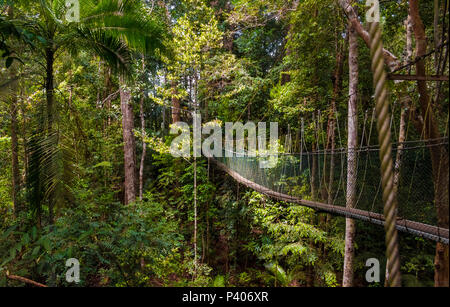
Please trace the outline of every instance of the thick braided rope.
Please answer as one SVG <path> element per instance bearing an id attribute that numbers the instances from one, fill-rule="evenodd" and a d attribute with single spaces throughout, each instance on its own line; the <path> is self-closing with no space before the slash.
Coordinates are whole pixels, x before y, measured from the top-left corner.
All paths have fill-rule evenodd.
<path id="1" fill-rule="evenodd" d="M 379 153 L 381 162 L 381 170 L 384 208 L 386 239 L 386 250 L 388 262 L 389 278 L 389 286 L 394 287 L 401 287 L 400 264 L 398 242 L 398 236 L 396 226 L 396 221 L 397 203 L 394 188 L 394 183 L 393 166 L 391 148 L 391 140 L 388 92 L 386 82 L 386 73 L 384 67 L 383 49 L 381 35 L 381 30 L 378 22 L 371 22 L 369 31 L 371 40 L 370 49 L 372 60 L 373 81 L 375 90 L 375 94 L 377 121 L 378 136 L 380 145 L 380 149 Z"/>

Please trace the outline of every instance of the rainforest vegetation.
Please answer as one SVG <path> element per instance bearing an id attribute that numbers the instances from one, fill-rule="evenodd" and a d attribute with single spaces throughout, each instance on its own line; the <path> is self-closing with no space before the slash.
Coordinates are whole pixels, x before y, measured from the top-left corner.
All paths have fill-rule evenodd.
<path id="1" fill-rule="evenodd" d="M 326 154 L 314 158 L 303 185 L 297 183 L 290 191 L 303 199 L 353 208 L 358 200 L 369 211 L 372 200 L 382 197 L 364 195 L 361 183 L 377 186 L 381 176 L 379 164 L 357 162 L 352 150 L 361 146 L 369 150 L 379 145 L 375 119 L 375 104 L 366 1 L 355 0 L 0 0 L 0 286 L 161 287 L 165 286 L 380 287 L 385 285 L 386 256 L 385 231 L 382 226 L 279 201 L 239 183 L 206 157 L 174 157 L 170 151 L 172 124 L 182 121 L 192 125 L 192 112 L 201 113 L 203 122 L 273 122 L 278 122 L 279 150 L 286 153 L 322 152 Z M 390 121 L 395 167 L 399 202 L 416 221 L 448 229 L 448 88 L 448 0 L 379 0 L 385 69 L 389 74 Z M 412 234 L 398 232 L 402 286 L 449 286 L 449 246 Z M 366 260 L 376 258 L 380 264 L 380 279 L 372 283 L 366 279 Z M 78 259 L 81 279 L 75 284 L 66 279 L 67 259 Z M 404 149 L 405 144 L 420 144 L 420 155 Z M 284 176 L 271 176 L 279 187 Z M 331 159 L 340 147 L 344 155 Z M 332 195 L 341 188 L 346 194 Z"/>

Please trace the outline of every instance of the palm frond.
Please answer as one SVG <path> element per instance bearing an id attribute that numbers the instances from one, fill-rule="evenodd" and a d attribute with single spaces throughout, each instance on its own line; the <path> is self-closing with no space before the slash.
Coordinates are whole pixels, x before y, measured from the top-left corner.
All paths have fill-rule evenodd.
<path id="1" fill-rule="evenodd" d="M 81 19 L 80 25 L 95 30 L 104 31 L 123 40 L 130 48 L 148 54 L 155 52 L 158 49 L 162 51 L 166 50 L 164 41 L 168 34 L 162 22 L 144 15 L 142 2 L 134 0 L 102 0 L 94 7 L 91 1 L 86 0 L 82 2 L 84 14 Z"/>
<path id="2" fill-rule="evenodd" d="M 111 68 L 122 73 L 127 71 L 131 62 L 131 53 L 127 45 L 117 37 L 111 35 L 105 31 L 89 29 L 90 28 L 78 28 L 78 36 L 74 38 L 72 46 L 76 49 L 82 48 L 93 52 L 109 64 Z"/>
<path id="3" fill-rule="evenodd" d="M 38 129 L 29 140 L 27 148 L 29 157 L 27 177 L 28 195 L 28 199 L 31 211 L 36 215 L 40 215 L 44 206 L 55 208 L 69 204 L 73 198 L 73 194 L 71 188 L 73 179 L 76 172 L 73 149 L 70 145 L 66 143 L 66 138 L 58 132 L 48 133 Z"/>

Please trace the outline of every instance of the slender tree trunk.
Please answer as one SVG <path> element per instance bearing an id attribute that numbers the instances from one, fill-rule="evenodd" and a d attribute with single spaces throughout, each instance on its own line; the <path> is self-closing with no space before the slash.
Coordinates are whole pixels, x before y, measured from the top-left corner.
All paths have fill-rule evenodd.
<path id="1" fill-rule="evenodd" d="M 12 165 L 12 197 L 14 208 L 14 213 L 17 218 L 21 210 L 21 206 L 19 198 L 20 187 L 21 183 L 20 177 L 18 153 L 19 149 L 18 140 L 18 124 L 17 113 L 18 105 L 17 94 L 17 90 L 14 85 L 14 92 L 12 95 L 10 110 L 11 120 L 11 139 Z"/>
<path id="2" fill-rule="evenodd" d="M 18 152 L 19 148 L 18 143 L 18 135 L 17 137 L 18 130 L 17 109 L 18 107 L 17 102 L 17 98 L 16 93 L 14 93 L 11 102 L 11 140 L 12 162 L 12 197 L 14 208 L 14 213 L 16 217 L 19 215 L 21 209 L 20 202 L 18 196 L 20 189 L 20 183 L 21 185 L 19 166 Z"/>
<path id="3" fill-rule="evenodd" d="M 139 198 L 142 202 L 143 196 L 144 173 L 144 172 L 146 153 L 145 132 L 145 125 L 144 104 L 144 96 L 142 96 L 140 100 L 140 115 L 141 123 L 142 145 L 142 152 L 140 164 L 139 175 Z"/>
<path id="4" fill-rule="evenodd" d="M 194 144 L 194 196 L 194 252 L 194 259 L 195 271 L 197 274 L 197 248 L 198 226 L 198 200 L 197 198 L 198 194 L 197 187 L 198 182 L 197 173 L 197 157 L 195 153 L 195 148 L 196 144 Z M 194 108 L 194 114 L 198 113 L 197 112 L 198 104 L 198 92 L 196 72 L 194 74 L 192 89 L 193 95 L 192 99 Z M 196 125 L 194 122 L 194 130 L 196 129 Z M 201 125 L 199 128 L 201 129 Z M 194 117 L 195 119 L 195 114 Z"/>
<path id="5" fill-rule="evenodd" d="M 55 52 L 53 47 L 49 47 L 45 50 L 46 54 L 46 78 L 45 87 L 46 91 L 47 113 L 47 136 L 49 136 L 54 132 L 53 128 L 54 118 L 54 60 Z M 49 221 L 49 224 L 53 224 L 54 220 L 54 195 L 50 194 L 48 197 Z M 42 171 L 46 172 L 46 168 Z"/>
<path id="6" fill-rule="evenodd" d="M 144 176 L 144 172 L 146 153 L 146 145 L 145 138 L 146 134 L 145 127 L 144 101 L 144 91 L 140 99 L 140 116 L 141 124 L 142 146 L 142 151 L 139 170 L 139 200 L 142 201 L 143 199 L 143 194 Z M 144 269 L 145 265 L 145 260 L 142 256 L 140 260 L 141 268 Z M 145 70 L 145 66 L 143 62 L 143 70 Z M 143 247 L 143 243 L 141 243 L 141 248 Z"/>
<path id="7" fill-rule="evenodd" d="M 404 143 L 406 139 L 407 121 L 409 105 L 408 100 L 404 99 L 401 106 L 400 123 L 399 130 L 398 143 L 395 163 L 394 168 L 394 185 L 395 193 L 397 193 L 399 181 L 402 162 L 402 158 L 404 146 Z M 412 30 L 411 18 L 409 14 L 405 22 L 406 30 L 406 62 L 411 61 L 413 49 L 412 48 Z"/>
<path id="8" fill-rule="evenodd" d="M 206 207 L 206 212 L 205 216 L 206 222 L 206 244 L 205 248 L 206 252 L 205 261 L 207 264 L 209 260 L 209 239 L 210 233 L 209 216 L 209 202 L 207 202 Z"/>
<path id="9" fill-rule="evenodd" d="M 194 157 L 194 206 L 194 256 L 195 276 L 197 272 L 197 226 L 198 228 L 197 221 L 197 160 L 195 156 Z"/>
<path id="10" fill-rule="evenodd" d="M 180 122 L 181 120 L 180 112 L 181 110 L 180 102 L 179 98 L 174 95 L 177 95 L 178 94 L 177 85 L 176 81 L 172 81 L 172 85 L 171 83 L 172 89 L 172 123 Z"/>
<path id="11" fill-rule="evenodd" d="M 406 23 L 406 62 L 408 62 L 404 64 L 406 64 L 410 61 L 411 61 L 413 53 L 412 40 L 413 31 L 412 26 L 411 15 L 410 17 L 409 13 L 407 19 L 405 23 Z M 408 68 L 410 74 L 411 71 L 411 67 Z"/>
<path id="12" fill-rule="evenodd" d="M 335 141 L 336 119 L 336 102 L 341 92 L 341 89 L 344 57 L 343 52 L 338 46 L 336 57 L 336 65 L 334 77 L 333 92 L 330 108 L 330 112 L 327 131 L 328 140 L 327 141 L 328 145 L 327 146 L 330 150 L 330 162 L 328 184 L 327 203 L 332 205 L 332 187 L 334 178 L 335 158 L 334 154 L 335 150 Z"/>
<path id="13" fill-rule="evenodd" d="M 437 211 L 438 227 L 449 228 L 449 200 L 448 193 L 449 175 L 448 170 L 449 166 L 448 153 L 445 146 L 435 144 L 440 141 L 431 141 L 429 143 L 437 146 L 430 146 L 435 194 L 435 206 Z M 426 81 L 417 81 L 419 93 L 419 101 L 424 123 L 423 128 L 423 135 L 425 139 L 435 140 L 440 138 L 440 134 L 433 110 L 430 95 L 427 86 Z M 449 246 L 438 242 L 436 246 L 435 263 L 435 286 L 439 287 L 442 286 L 449 287 Z M 426 54 L 427 45 L 425 29 L 420 16 L 419 9 L 419 5 L 417 0 L 410 0 L 410 11 L 414 33 L 416 41 L 416 56 L 420 57 Z M 426 72 L 425 61 L 422 59 L 416 63 L 416 74 L 419 76 L 425 76 Z"/>
<path id="14" fill-rule="evenodd" d="M 126 84 L 122 76 L 120 82 L 120 94 L 122 118 L 122 124 L 124 147 L 124 167 L 125 181 L 124 179 L 125 204 L 130 204 L 136 200 L 136 178 L 135 173 L 136 167 L 135 144 L 135 140 L 133 131 L 134 127 L 134 118 L 131 92 L 126 88 Z"/>
<path id="15" fill-rule="evenodd" d="M 335 71 L 333 91 L 333 96 L 331 102 L 330 112 L 330 116 L 327 135 L 329 136 L 327 141 L 330 145 L 330 161 L 328 183 L 327 203 L 331 205 L 333 202 L 333 184 L 334 180 L 335 158 L 336 136 L 336 120 L 337 112 L 336 105 L 337 99 L 341 93 L 344 56 L 344 43 L 339 48 L 339 43 L 337 43 L 336 67 Z M 326 224 L 327 226 L 326 230 L 328 230 L 328 225 L 331 218 L 331 214 L 327 214 Z"/>
<path id="16" fill-rule="evenodd" d="M 439 0 L 434 0 L 434 19 L 433 24 L 434 30 L 433 28 L 434 40 L 434 46 L 435 50 L 436 50 L 434 59 L 435 63 L 435 68 L 436 74 L 438 74 L 439 60 L 439 52 L 438 47 L 440 43 L 439 22 L 440 13 L 439 10 Z"/>
<path id="17" fill-rule="evenodd" d="M 317 179 L 316 180 L 317 166 L 317 155 L 316 151 L 317 151 L 316 147 L 316 143 L 314 142 L 312 145 L 312 151 L 311 156 L 312 160 L 311 173 L 311 196 L 313 200 L 316 200 L 317 194 L 317 187 L 316 183 Z"/>
<path id="18" fill-rule="evenodd" d="M 357 98 L 358 76 L 358 57 L 357 34 L 353 26 L 349 25 L 349 83 L 348 119 L 348 146 L 347 169 L 347 185 L 346 206 L 353 209 L 356 205 L 356 191 L 357 161 L 356 157 L 357 141 Z M 347 218 L 346 219 L 345 252 L 344 261 L 343 287 L 349 287 L 353 286 L 354 258 L 354 249 L 355 223 L 353 219 Z"/>
<path id="19" fill-rule="evenodd" d="M 13 82 L 10 108 L 11 124 L 11 148 L 12 158 L 11 162 L 12 172 L 12 198 L 14 209 L 14 213 L 16 217 L 19 215 L 21 208 L 20 202 L 18 198 L 21 182 L 20 177 L 18 151 L 19 151 L 18 140 L 18 121 L 17 117 L 18 103 L 18 88 L 15 82 Z M 17 65 L 15 61 L 14 61 L 8 70 L 10 70 L 9 75 L 10 80 L 16 79 L 17 71 Z M 9 19 L 12 19 L 14 16 L 13 6 L 7 6 L 7 14 Z"/>
<path id="20" fill-rule="evenodd" d="M 47 113 L 47 131 L 51 134 L 53 124 L 54 92 L 54 57 L 55 51 L 51 48 L 46 48 L 46 78 L 45 87 L 46 91 Z"/>
<path id="21" fill-rule="evenodd" d="M 23 155 L 23 159 L 24 171 L 21 180 L 25 187 L 26 187 L 26 179 L 28 176 L 29 154 L 27 135 L 28 128 L 26 115 L 25 117 L 24 114 L 26 114 L 26 108 L 24 100 L 23 99 L 20 108 L 22 116 L 22 122 L 21 133 L 23 140 L 23 150 L 22 148 Z M 28 100 L 28 104 L 30 100 L 30 98 L 29 97 Z"/>
<path id="22" fill-rule="evenodd" d="M 110 127 L 111 125 L 111 115 L 110 117 L 111 111 L 111 99 L 108 98 L 112 91 L 111 74 L 111 68 L 109 67 L 107 67 L 105 73 L 105 90 L 103 94 L 103 99 L 106 99 L 106 107 L 108 115 L 107 118 L 107 127 Z"/>

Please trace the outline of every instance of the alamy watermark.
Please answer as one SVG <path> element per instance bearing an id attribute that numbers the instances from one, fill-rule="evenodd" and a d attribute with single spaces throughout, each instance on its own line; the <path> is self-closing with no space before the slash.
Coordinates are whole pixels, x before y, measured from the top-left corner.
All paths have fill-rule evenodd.
<path id="1" fill-rule="evenodd" d="M 67 9 L 65 17 L 66 21 L 71 22 L 79 22 L 80 20 L 80 5 L 79 0 L 66 0 L 65 3 Z"/>
<path id="2" fill-rule="evenodd" d="M 230 122 L 225 122 L 225 144 L 223 144 L 223 138 L 222 127 L 216 122 L 209 122 L 202 126 L 201 116 L 198 112 L 193 114 L 193 156 L 196 157 L 204 156 L 209 158 L 216 157 L 261 157 L 259 164 L 260 168 L 274 168 L 278 160 L 278 123 L 274 122 L 270 122 L 269 135 L 269 142 L 267 145 L 267 123 L 263 122 L 256 124 L 252 122 L 248 122 L 244 124 L 239 122 L 234 123 Z M 191 133 L 189 124 L 182 122 L 177 122 L 172 125 L 169 133 L 174 134 L 180 133 L 172 142 L 170 148 L 171 154 L 175 157 L 184 157 L 186 158 L 191 156 Z M 202 135 L 210 135 L 205 139 L 202 144 Z M 245 150 L 245 142 L 247 142 L 247 150 Z M 236 134 L 236 139 L 233 138 Z"/>
<path id="3" fill-rule="evenodd" d="M 69 283 L 79 283 L 80 281 L 80 264 L 78 259 L 74 258 L 71 258 L 66 261 L 65 265 L 69 268 L 66 272 L 66 281 Z"/>
<path id="4" fill-rule="evenodd" d="M 366 21 L 371 23 L 372 22 L 380 22 L 380 16 L 379 1 L 377 0 L 367 0 L 366 3 L 366 7 L 370 7 L 369 8 L 366 13 L 365 18 L 366 16 Z"/>
<path id="5" fill-rule="evenodd" d="M 380 263 L 378 259 L 374 258 L 368 258 L 366 262 L 365 266 L 370 268 L 366 271 L 366 273 L 365 277 L 367 282 L 371 283 L 376 282 L 380 282 Z"/>

